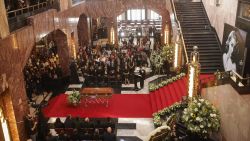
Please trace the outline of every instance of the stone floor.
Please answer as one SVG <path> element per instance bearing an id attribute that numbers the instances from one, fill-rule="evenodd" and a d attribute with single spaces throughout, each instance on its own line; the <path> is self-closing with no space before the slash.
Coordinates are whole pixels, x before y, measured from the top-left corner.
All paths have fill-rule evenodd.
<path id="1" fill-rule="evenodd" d="M 143 141 L 147 139 L 150 132 L 154 130 L 154 127 L 152 118 L 119 118 L 118 121 L 118 123 L 136 123 L 136 129 L 118 129 L 117 132 L 117 136 L 125 136 L 129 137 L 130 136 L 132 137 L 136 136 L 142 140 L 143 140 Z"/>

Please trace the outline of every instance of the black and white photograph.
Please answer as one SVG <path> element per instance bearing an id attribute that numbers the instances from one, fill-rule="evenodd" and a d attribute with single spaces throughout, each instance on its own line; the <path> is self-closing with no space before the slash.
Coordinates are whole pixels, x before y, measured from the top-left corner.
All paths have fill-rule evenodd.
<path id="1" fill-rule="evenodd" d="M 245 45 L 246 37 L 247 33 L 244 31 L 232 26 L 228 24 L 224 24 L 224 30 L 222 46 L 223 55 L 222 56 L 223 62 L 223 66 L 225 71 L 234 71 L 241 75 L 243 74 L 243 72 L 245 61 L 245 50 L 246 52 Z"/>

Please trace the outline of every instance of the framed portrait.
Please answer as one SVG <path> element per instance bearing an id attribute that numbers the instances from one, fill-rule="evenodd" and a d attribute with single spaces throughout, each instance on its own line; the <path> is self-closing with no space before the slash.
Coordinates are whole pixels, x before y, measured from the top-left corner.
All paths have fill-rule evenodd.
<path id="1" fill-rule="evenodd" d="M 222 49 L 223 53 L 222 56 L 223 62 L 223 66 L 225 71 L 232 71 L 232 70 L 236 72 L 240 75 L 243 76 L 245 64 L 246 56 L 246 50 L 247 52 L 246 43 L 247 32 L 246 32 L 242 30 L 225 23 L 224 25 L 224 29 L 222 45 Z"/>

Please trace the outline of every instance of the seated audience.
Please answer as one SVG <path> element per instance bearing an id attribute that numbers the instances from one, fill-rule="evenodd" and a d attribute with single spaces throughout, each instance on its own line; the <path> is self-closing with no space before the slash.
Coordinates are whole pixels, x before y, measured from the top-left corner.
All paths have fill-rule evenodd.
<path id="1" fill-rule="evenodd" d="M 57 118 L 54 124 L 54 128 L 65 128 L 65 126 L 60 119 L 61 118 Z"/>
<path id="2" fill-rule="evenodd" d="M 103 136 L 103 141 L 116 141 L 116 136 L 113 132 L 112 134 L 112 129 L 113 128 L 109 127 L 107 128 L 107 132 L 105 132 Z"/>
<path id="3" fill-rule="evenodd" d="M 74 121 L 73 123 L 72 119 L 70 114 L 69 117 L 68 115 L 64 123 L 66 129 L 67 128 L 74 128 L 75 126 Z"/>

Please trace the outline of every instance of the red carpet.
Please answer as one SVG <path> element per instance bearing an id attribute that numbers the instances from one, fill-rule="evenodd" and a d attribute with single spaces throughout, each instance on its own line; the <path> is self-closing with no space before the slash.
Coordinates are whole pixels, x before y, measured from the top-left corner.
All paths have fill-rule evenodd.
<path id="1" fill-rule="evenodd" d="M 187 77 L 183 77 L 183 78 L 165 86 L 157 90 L 153 91 L 148 94 L 114 94 L 110 101 L 109 107 L 106 108 L 105 105 L 97 104 L 91 104 L 90 103 L 88 107 L 84 107 L 83 103 L 77 107 L 72 107 L 68 105 L 66 99 L 67 95 L 62 94 L 50 100 L 48 106 L 43 109 L 44 113 L 46 117 L 64 117 L 70 114 L 73 116 L 88 117 L 112 117 L 116 118 L 120 117 L 137 118 L 151 118 L 153 113 L 157 112 L 162 109 L 166 107 L 170 106 L 176 102 L 179 102 L 183 96 L 187 95 Z M 203 84 L 215 79 L 208 74 L 203 74 L 199 76 Z"/>
<path id="2" fill-rule="evenodd" d="M 73 107 L 68 105 L 67 100 L 67 95 L 63 94 L 57 96 L 50 100 L 48 106 L 43 109 L 43 111 L 46 117 L 64 117 L 70 114 L 73 116 L 88 117 L 114 117 L 114 118 L 118 117 L 143 118 L 151 118 L 152 116 L 152 110 L 151 108 L 149 95 L 141 94 L 114 94 L 111 99 L 109 105 L 109 107 L 105 107 L 105 105 L 99 104 L 88 104 L 88 107 L 85 108 L 83 103 L 77 107 Z"/>

